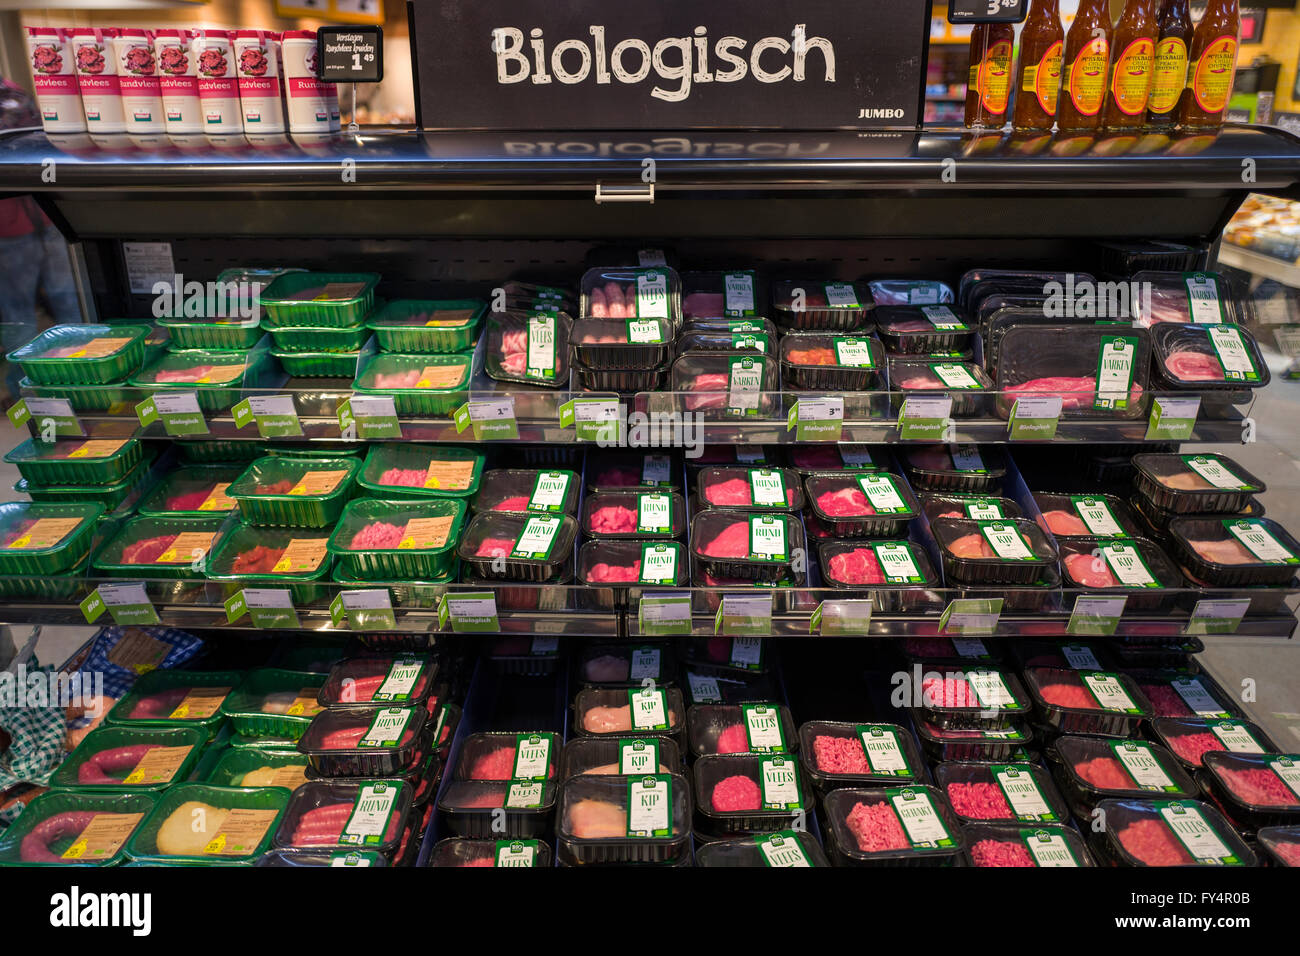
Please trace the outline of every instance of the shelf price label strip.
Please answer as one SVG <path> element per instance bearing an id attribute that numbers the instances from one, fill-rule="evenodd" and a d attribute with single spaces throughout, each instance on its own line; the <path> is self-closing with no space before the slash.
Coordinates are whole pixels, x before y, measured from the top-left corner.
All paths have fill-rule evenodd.
<path id="1" fill-rule="evenodd" d="M 456 430 L 459 435 L 472 427 L 474 438 L 478 440 L 518 440 L 519 436 L 513 395 L 486 400 L 472 400 L 458 408 L 454 414 Z"/>
<path id="2" fill-rule="evenodd" d="M 1239 630 L 1242 620 L 1249 610 L 1251 601 L 1247 599 L 1201 600 L 1195 604 L 1184 632 L 1187 635 L 1232 634 Z"/>
<path id="3" fill-rule="evenodd" d="M 68 400 L 55 398 L 31 398 L 20 400 L 8 410 L 7 416 L 16 429 L 30 421 L 35 423 L 37 434 L 43 437 L 82 437 L 85 433 Z"/>
<path id="4" fill-rule="evenodd" d="M 341 627 L 346 619 L 349 629 L 359 631 L 393 630 L 397 625 L 389 591 L 385 589 L 370 589 L 366 590 L 339 591 L 329 606 L 331 619 L 335 627 Z"/>
<path id="5" fill-rule="evenodd" d="M 840 397 L 827 397 L 825 398 L 803 398 L 796 401 L 790 410 L 787 421 L 787 431 L 795 431 L 796 441 L 821 442 L 838 442 L 842 439 L 844 415 L 844 399 Z"/>
<path id="6" fill-rule="evenodd" d="M 863 636 L 869 633 L 873 606 L 871 600 L 837 600 L 821 602 L 814 611 L 810 619 L 809 633 L 826 637 L 835 636 Z"/>
<path id="7" fill-rule="evenodd" d="M 361 440 L 380 439 L 399 439 L 403 436 L 392 396 L 353 396 L 338 405 L 337 415 L 342 436 L 347 439 L 352 435 Z"/>
<path id="8" fill-rule="evenodd" d="M 298 629 L 301 625 L 294 606 L 290 589 L 243 589 L 224 601 L 224 607 L 228 623 L 234 624 L 248 614 L 254 627 L 269 629 L 281 628 Z"/>
<path id="9" fill-rule="evenodd" d="M 1154 399 L 1145 437 L 1146 441 L 1185 441 L 1191 439 L 1199 413 L 1201 400 L 1199 396 L 1190 397 L 1158 397 Z"/>
<path id="10" fill-rule="evenodd" d="M 211 433 L 198 402 L 198 393 L 192 392 L 157 393 L 135 406 L 135 413 L 141 425 L 146 428 L 158 421 L 162 422 L 166 435 L 175 437 L 206 435 Z"/>
<path id="11" fill-rule="evenodd" d="M 771 592 L 757 595 L 747 595 L 727 594 L 722 596 L 714 621 L 714 635 L 741 636 L 769 636 L 772 632 L 773 597 Z"/>
<path id="12" fill-rule="evenodd" d="M 148 597 L 144 583 L 101 585 L 80 603 L 80 610 L 88 623 L 94 623 L 107 611 L 118 626 L 156 625 L 161 623 L 155 608 Z"/>
<path id="13" fill-rule="evenodd" d="M 1011 411 L 1008 424 L 1009 436 L 1012 440 L 1039 441 L 1052 441 L 1056 435 L 1063 406 L 1062 396 L 1056 396 L 1024 396 L 1016 399 Z"/>
<path id="14" fill-rule="evenodd" d="M 231 408 L 236 429 L 241 430 L 251 423 L 255 423 L 261 438 L 302 437 L 303 431 L 292 395 L 272 395 L 268 396 L 252 396 L 241 401 Z"/>
<path id="15" fill-rule="evenodd" d="M 465 592 L 444 595 L 439 599 L 438 610 L 439 628 L 445 630 L 449 623 L 454 633 L 500 633 L 501 628 L 494 592 Z"/>
<path id="16" fill-rule="evenodd" d="M 692 632 L 691 599 L 689 595 L 670 593 L 647 593 L 642 595 L 638 603 L 638 618 L 639 634 L 647 636 L 689 636 Z"/>
<path id="17" fill-rule="evenodd" d="M 1127 595 L 1115 597 L 1092 597 L 1080 595 L 1076 599 L 1066 630 L 1069 635 L 1111 636 L 1116 633 L 1128 599 Z"/>
<path id="18" fill-rule="evenodd" d="M 560 405 L 559 422 L 561 429 L 574 428 L 577 441 L 617 444 L 621 436 L 620 405 L 617 398 L 605 399 L 575 399 Z"/>
<path id="19" fill-rule="evenodd" d="M 947 428 L 950 419 L 953 400 L 951 396 L 930 396 L 928 397 L 908 397 L 903 400 L 898 419 L 899 437 L 903 440 L 916 440 L 932 442 L 944 441 Z"/>
<path id="20" fill-rule="evenodd" d="M 943 634 L 970 636 L 991 636 L 995 634 L 1003 606 L 1003 598 L 995 599 L 958 599 L 951 602 L 942 614 L 939 624 L 939 632 Z"/>

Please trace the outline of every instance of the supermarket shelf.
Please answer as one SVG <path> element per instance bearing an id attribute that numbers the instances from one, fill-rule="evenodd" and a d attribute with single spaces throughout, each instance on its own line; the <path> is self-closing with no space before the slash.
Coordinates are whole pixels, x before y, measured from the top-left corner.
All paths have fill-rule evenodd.
<path id="1" fill-rule="evenodd" d="M 1220 247 L 1218 259 L 1221 264 L 1242 270 L 1263 278 L 1271 279 L 1293 288 L 1300 288 L 1300 264 L 1290 262 L 1243 247 L 1224 242 Z"/>

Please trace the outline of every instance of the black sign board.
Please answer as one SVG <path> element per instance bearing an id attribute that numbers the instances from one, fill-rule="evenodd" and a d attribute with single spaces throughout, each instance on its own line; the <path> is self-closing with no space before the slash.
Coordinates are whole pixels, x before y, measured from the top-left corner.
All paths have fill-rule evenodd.
<path id="1" fill-rule="evenodd" d="M 317 74 L 320 81 L 334 83 L 374 83 L 383 79 L 383 55 L 382 28 L 378 26 L 327 26 L 317 29 Z"/>
<path id="2" fill-rule="evenodd" d="M 409 0 L 419 123 L 425 129 L 832 129 L 915 128 L 921 124 L 931 0 L 721 0 L 645 0 L 612 4 L 609 0 Z"/>
<path id="3" fill-rule="evenodd" d="M 1018 23 L 1026 19 L 1028 0 L 949 0 L 948 13 L 949 22 L 955 24 L 968 24 L 990 22 L 1007 22 Z"/>

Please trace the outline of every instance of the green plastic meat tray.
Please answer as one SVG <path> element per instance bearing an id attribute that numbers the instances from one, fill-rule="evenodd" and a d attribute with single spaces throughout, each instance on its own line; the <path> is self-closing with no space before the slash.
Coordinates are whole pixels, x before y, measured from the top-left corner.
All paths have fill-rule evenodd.
<path id="1" fill-rule="evenodd" d="M 66 399 L 75 412 L 110 412 L 133 413 L 134 403 L 130 402 L 133 394 L 125 380 L 95 385 L 38 385 L 25 376 L 19 383 L 20 393 L 31 392 L 37 397 Z"/>
<path id="2" fill-rule="evenodd" d="M 197 580 L 203 577 L 202 573 L 194 570 L 189 557 L 182 561 L 163 563 L 130 563 L 123 560 L 125 550 L 140 542 L 165 536 L 174 536 L 186 533 L 199 534 L 215 533 L 221 528 L 226 516 L 220 515 L 211 518 L 180 517 L 135 517 L 128 520 L 98 551 L 92 558 L 92 568 L 96 571 L 110 576 L 149 579 Z M 211 546 L 206 557 L 211 559 Z M 218 543 L 214 538 L 213 545 Z"/>
<path id="3" fill-rule="evenodd" d="M 219 705 L 211 715 L 198 717 L 138 717 L 132 715 L 143 699 L 164 692 L 189 688 L 230 688 L 223 697 L 228 696 L 243 680 L 242 672 L 233 670 L 213 671 L 194 671 L 179 669 L 161 669 L 151 671 L 141 676 L 126 694 L 112 707 L 107 716 L 107 724 L 111 726 L 156 727 L 171 727 L 178 726 L 203 728 L 209 737 L 213 736 L 225 719 Z"/>
<path id="4" fill-rule="evenodd" d="M 126 854 L 131 860 L 160 864 L 206 864 L 215 865 L 250 864 L 267 850 L 283 816 L 290 797 L 289 791 L 279 787 L 265 788 L 217 787 L 202 783 L 185 783 L 174 786 L 163 794 L 155 808 L 136 831 L 126 846 Z M 158 846 L 158 836 L 163 823 L 188 802 L 196 802 L 224 810 L 241 809 L 274 811 L 268 815 L 266 828 L 254 843 L 239 848 L 228 846 L 221 853 L 214 849 L 192 854 L 166 854 Z M 206 836 L 211 836 L 215 845 L 221 835 L 215 820 Z"/>
<path id="5" fill-rule="evenodd" d="M 196 517 L 208 517 L 225 514 L 234 508 L 221 508 L 218 501 L 214 501 L 210 507 L 202 507 L 204 502 L 198 502 L 196 507 L 185 509 L 170 508 L 167 502 L 179 496 L 212 489 L 216 484 L 232 484 L 244 470 L 244 466 L 237 464 L 213 464 L 184 466 L 172 469 L 158 483 L 150 493 L 139 502 L 136 510 L 139 515 L 149 517 L 191 516 Z"/>
<path id="6" fill-rule="evenodd" d="M 463 299 L 459 300 L 397 300 L 388 303 L 373 313 L 367 323 L 368 328 L 375 333 L 380 348 L 387 352 L 410 353 L 450 353 L 473 349 L 487 306 L 483 300 Z"/>
<path id="7" fill-rule="evenodd" d="M 299 696 L 299 692 L 311 689 L 312 704 L 316 704 L 315 697 L 327 677 L 323 674 L 275 668 L 262 668 L 251 671 L 245 679 L 223 703 L 222 712 L 230 721 L 235 732 L 244 736 L 297 739 L 302 736 L 316 711 L 308 710 L 301 714 L 275 713 L 264 711 L 262 707 L 267 698 L 274 694 Z M 307 759 L 295 754 L 305 764 Z"/>
<path id="8" fill-rule="evenodd" d="M 262 383 L 269 360 L 268 353 L 256 351 L 190 350 L 168 352 L 129 379 L 131 385 L 150 392 L 195 391 L 200 409 L 206 412 L 224 411 L 239 401 L 241 389 L 245 387 L 256 387 Z M 184 380 L 159 380 L 159 375 L 166 376 L 188 373 L 203 366 L 222 367 L 242 366 L 242 370 L 228 379 L 223 377 L 220 381 L 201 381 L 202 376 Z"/>
<path id="9" fill-rule="evenodd" d="M 270 333 L 277 349 L 282 352 L 306 352 L 310 353 L 329 352 L 357 352 L 365 343 L 371 332 L 365 325 L 359 325 L 336 328 L 313 326 L 281 326 L 263 318 L 262 329 Z"/>
<path id="10" fill-rule="evenodd" d="M 477 494 L 485 465 L 485 455 L 461 447 L 379 442 L 371 445 L 357 483 L 375 497 L 387 499 L 460 498 L 468 499 Z M 426 475 L 426 482 L 430 466 L 433 462 L 444 462 L 450 465 L 468 464 L 470 468 L 468 483 L 461 487 L 444 487 L 442 482 L 427 488 L 424 481 L 417 485 L 383 483 L 383 476 L 393 470 Z"/>
<path id="11" fill-rule="evenodd" d="M 156 804 L 159 797 L 151 793 L 76 793 L 69 791 L 50 790 L 40 794 L 30 801 L 17 820 L 0 835 L 0 866 L 108 866 L 120 862 L 124 856 L 125 841 L 112 853 L 94 852 L 77 852 L 63 859 L 72 848 L 79 833 L 74 829 L 48 843 L 40 841 L 50 853 L 60 857 L 57 862 L 25 859 L 22 852 L 23 842 L 41 823 L 62 814 L 91 812 L 97 814 L 142 814 L 136 829 Z"/>
<path id="12" fill-rule="evenodd" d="M 100 385 L 118 381 L 139 368 L 144 357 L 144 343 L 152 328 L 146 325 L 59 325 L 46 330 L 31 341 L 8 354 L 7 360 L 18 364 L 29 379 L 37 385 Z M 96 351 L 96 341 L 112 339 L 114 343 L 105 355 L 88 355 L 83 353 Z M 52 355 L 57 351 L 65 354 Z"/>
<path id="13" fill-rule="evenodd" d="M 292 377 L 354 378 L 356 372 L 359 352 L 296 352 L 272 348 L 271 353 L 280 363 L 283 369 Z"/>
<path id="14" fill-rule="evenodd" d="M 123 479 L 108 485 L 41 485 L 22 478 L 13 487 L 15 492 L 28 495 L 33 501 L 52 503 L 91 502 L 103 505 L 106 512 L 112 511 L 121 505 L 137 486 L 148 487 L 149 462 L 141 461 Z"/>
<path id="15" fill-rule="evenodd" d="M 32 575 L 0 575 L 0 598 L 19 598 L 51 602 L 71 603 L 82 599 L 90 591 L 85 578 L 89 565 L 89 554 L 72 568 L 56 574 Z"/>
<path id="16" fill-rule="evenodd" d="M 329 540 L 328 548 L 344 568 L 344 573 L 374 580 L 406 580 L 429 581 L 444 576 L 455 561 L 456 547 L 464 522 L 466 504 L 461 499 L 440 499 L 397 501 L 358 499 L 349 503 Z M 411 522 L 423 519 L 450 519 L 443 541 L 435 547 L 403 546 L 395 535 L 390 547 L 376 547 L 370 544 L 354 546 L 353 541 L 360 532 L 375 525 L 385 525 L 405 531 Z"/>
<path id="17" fill-rule="evenodd" d="M 207 739 L 207 733 L 199 727 L 177 726 L 152 728 L 115 726 L 105 724 L 87 734 L 85 738 L 57 768 L 50 779 L 51 788 L 81 793 L 128 792 L 161 792 L 177 782 L 185 780 L 193 768 Z M 169 779 L 126 783 L 120 780 L 108 783 L 82 783 L 79 776 L 80 768 L 100 753 L 127 747 L 145 747 L 188 748 L 188 752 Z"/>
<path id="18" fill-rule="evenodd" d="M 81 563 L 89 554 L 97 520 L 105 511 L 103 505 L 88 502 L 70 503 L 9 502 L 0 504 L 0 575 L 55 575 Z M 40 523 L 45 523 L 46 538 L 58 537 L 46 544 L 28 534 Z"/>
<path id="19" fill-rule="evenodd" d="M 327 579 L 333 560 L 327 549 L 328 531 L 316 529 L 286 528 L 273 528 L 240 523 L 222 538 L 207 563 L 207 575 L 210 580 L 222 582 L 225 596 L 230 596 L 245 587 L 289 588 L 296 606 L 303 606 L 320 601 L 328 596 L 328 588 L 315 583 Z M 325 552 L 316 567 L 309 570 L 277 572 L 273 570 L 262 572 L 237 571 L 235 565 L 238 558 L 260 547 L 282 551 L 295 539 L 318 541 Z"/>
<path id="20" fill-rule="evenodd" d="M 334 524 L 353 493 L 355 478 L 362 464 L 358 459 L 349 457 L 327 458 L 297 458 L 266 456 L 251 463 L 226 492 L 237 501 L 243 520 L 250 524 L 277 527 L 321 528 Z M 315 494 L 295 493 L 299 483 L 308 473 L 344 472 L 326 492 Z M 258 493 L 257 489 L 277 485 L 285 489 L 275 494 Z"/>
<path id="21" fill-rule="evenodd" d="M 372 357 L 359 371 L 353 385 L 354 391 L 363 395 L 392 395 L 397 414 L 437 417 L 448 416 L 467 400 L 472 356 L 466 353 L 419 355 L 408 355 L 393 353 L 381 353 Z M 442 387 L 416 387 L 415 383 L 426 368 L 458 367 L 461 372 L 453 382 Z M 396 375 L 403 381 L 411 381 L 411 387 L 396 387 L 391 383 Z"/>
<path id="22" fill-rule="evenodd" d="M 215 786 L 227 787 L 242 786 L 242 781 L 248 773 L 264 768 L 279 769 L 293 767 L 307 768 L 307 758 L 296 751 L 255 747 L 228 747 L 222 754 L 212 768 L 203 782 Z"/>
<path id="23" fill-rule="evenodd" d="M 170 331 L 170 347 L 174 350 L 214 350 L 231 351 L 252 349 L 264 334 L 258 320 L 165 318 L 158 319 L 158 325 Z"/>
<path id="24" fill-rule="evenodd" d="M 388 590 L 395 607 L 420 608 L 436 608 L 443 595 L 447 592 L 448 586 L 456 583 L 459 576 L 459 559 L 454 559 L 445 573 L 430 580 L 404 580 L 398 584 L 348 573 L 341 563 L 336 564 L 333 574 L 334 583 L 352 588 L 365 589 L 383 586 Z"/>
<path id="25" fill-rule="evenodd" d="M 264 314 L 279 326 L 320 326 L 334 328 L 350 327 L 363 323 L 373 306 L 375 288 L 381 276 L 375 273 L 296 272 L 282 275 L 261 292 L 260 301 Z"/>
<path id="26" fill-rule="evenodd" d="M 65 485 L 111 485 L 121 480 L 140 463 L 143 454 L 140 442 L 135 439 L 58 439 L 53 442 L 43 442 L 35 438 L 25 441 L 4 456 L 4 461 L 16 465 L 23 478 L 42 486 Z"/>

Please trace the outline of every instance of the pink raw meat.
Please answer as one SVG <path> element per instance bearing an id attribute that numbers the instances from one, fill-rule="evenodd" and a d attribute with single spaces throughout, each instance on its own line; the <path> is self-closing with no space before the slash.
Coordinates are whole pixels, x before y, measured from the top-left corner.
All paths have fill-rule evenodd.
<path id="1" fill-rule="evenodd" d="M 155 382 L 164 383 L 195 382 L 212 371 L 213 365 L 200 365 L 188 369 L 174 370 L 160 369 L 155 375 Z"/>
<path id="2" fill-rule="evenodd" d="M 1276 841 L 1272 846 L 1272 849 L 1275 854 L 1282 859 L 1286 866 L 1291 867 L 1300 867 L 1300 843 Z"/>
<path id="3" fill-rule="evenodd" d="M 911 656 L 925 658 L 939 658 L 955 656 L 955 652 L 952 642 L 948 637 L 940 636 L 909 636 L 904 639 L 904 651 Z"/>
<path id="4" fill-rule="evenodd" d="M 376 373 L 371 388 L 408 389 L 415 388 L 421 376 L 421 372 L 418 368 L 404 371 L 389 373 Z"/>
<path id="5" fill-rule="evenodd" d="M 1088 588 L 1101 588 L 1116 587 L 1118 583 L 1102 558 L 1082 553 L 1069 555 L 1065 559 L 1065 565 L 1069 577 L 1080 586 Z"/>
<path id="6" fill-rule="evenodd" d="M 1074 768 L 1075 774 L 1099 790 L 1128 790 L 1135 789 L 1135 783 L 1119 761 L 1113 758 L 1103 756 L 1080 762 Z"/>
<path id="7" fill-rule="evenodd" d="M 1013 819 L 1014 815 L 1001 790 L 996 784 L 984 782 L 963 783 L 953 782 L 947 789 L 947 794 L 956 812 L 966 818 L 978 820 L 1003 819 Z"/>
<path id="8" fill-rule="evenodd" d="M 685 296 L 683 302 L 683 312 L 688 317 L 717 317 L 722 315 L 724 310 L 724 297 L 722 293 L 693 292 Z"/>
<path id="9" fill-rule="evenodd" d="M 523 512 L 527 511 L 529 500 L 527 496 L 519 495 L 517 496 L 509 496 L 494 504 L 490 510 L 501 512 Z"/>
<path id="10" fill-rule="evenodd" d="M 997 556 L 983 535 L 978 533 L 973 533 L 957 538 L 948 547 L 948 551 L 956 557 L 965 558 L 992 558 Z"/>
<path id="11" fill-rule="evenodd" d="M 881 584 L 885 583 L 885 576 L 874 551 L 866 547 L 858 547 L 850 551 L 833 556 L 829 561 L 830 574 L 837 580 L 847 584 L 862 585 Z"/>
<path id="12" fill-rule="evenodd" d="M 414 487 L 422 487 L 426 477 L 426 471 L 417 469 L 390 468 L 381 475 L 378 483 L 384 485 Z"/>
<path id="13" fill-rule="evenodd" d="M 512 778 L 514 766 L 514 747 L 499 747 L 474 759 L 470 767 L 468 778 L 475 780 L 508 780 Z"/>
<path id="14" fill-rule="evenodd" d="M 1187 349 L 1170 354 L 1165 361 L 1166 366 L 1171 374 L 1184 381 L 1224 381 L 1224 373 L 1222 365 L 1214 355 L 1191 349 Z"/>
<path id="15" fill-rule="evenodd" d="M 1167 742 L 1170 749 L 1182 759 L 1187 762 L 1198 766 L 1202 766 L 1202 759 L 1205 753 L 1215 751 L 1223 752 L 1227 749 L 1217 736 L 1210 731 L 1181 734 L 1168 737 Z"/>
<path id="16" fill-rule="evenodd" d="M 872 515 L 876 513 L 860 487 L 846 487 L 838 491 L 822 493 L 817 500 L 818 506 L 824 514 L 833 517 L 850 517 Z"/>
<path id="17" fill-rule="evenodd" d="M 1148 866 L 1172 866 L 1183 865 L 1193 862 L 1192 858 L 1168 829 L 1162 821 L 1152 818 L 1146 818 L 1131 823 L 1117 834 L 1119 842 L 1129 854 Z"/>
<path id="18" fill-rule="evenodd" d="M 872 770 L 860 741 L 852 738 L 820 735 L 814 738 L 814 755 L 817 768 L 822 772 L 836 774 L 870 774 Z"/>
<path id="19" fill-rule="evenodd" d="M 739 521 L 730 525 L 700 549 L 700 553 L 709 557 L 743 559 L 749 556 L 750 535 L 748 522 Z"/>
<path id="20" fill-rule="evenodd" d="M 1190 717 L 1195 715 L 1175 689 L 1166 684 L 1145 683 L 1138 686 L 1152 704 L 1156 717 Z"/>
<path id="21" fill-rule="evenodd" d="M 183 493 L 168 499 L 166 503 L 168 511 L 195 511 L 207 498 L 211 490 L 211 487 Z"/>
<path id="22" fill-rule="evenodd" d="M 860 850 L 864 852 L 878 852 L 908 848 L 910 844 L 890 803 L 884 800 L 871 803 L 857 803 L 848 814 L 845 822 L 856 841 Z"/>
<path id="23" fill-rule="evenodd" d="M 716 754 L 734 754 L 745 753 L 749 751 L 749 744 L 748 737 L 743 726 L 739 724 L 734 724 L 725 728 L 718 736 L 716 746 Z"/>
<path id="24" fill-rule="evenodd" d="M 510 539 L 487 538 L 482 541 L 475 553 L 476 557 L 503 557 L 508 555 L 513 549 L 515 542 Z"/>
<path id="25" fill-rule="evenodd" d="M 1300 800 L 1276 773 L 1264 767 L 1230 768 L 1223 767 L 1218 769 L 1218 775 L 1238 799 L 1245 803 L 1260 806 L 1269 806 L 1295 808 L 1300 805 Z"/>
<path id="26" fill-rule="evenodd" d="M 725 481 L 712 484 L 705 489 L 705 497 L 712 504 L 723 506 L 745 506 L 751 503 L 751 489 L 748 481 L 738 478 L 733 478 Z"/>
<path id="27" fill-rule="evenodd" d="M 1083 520 L 1073 513 L 1062 510 L 1045 511 L 1042 516 L 1049 531 L 1057 535 L 1085 535 L 1090 532 Z"/>
<path id="28" fill-rule="evenodd" d="M 519 352 L 526 352 L 527 344 L 527 331 L 522 329 L 504 332 L 502 336 L 502 341 L 501 350 L 503 354 L 509 354 Z"/>
<path id="29" fill-rule="evenodd" d="M 977 841 L 971 848 L 971 860 L 976 867 L 1032 867 L 1036 866 L 1028 850 L 1021 843 L 989 839 Z"/>
<path id="30" fill-rule="evenodd" d="M 925 319 L 908 320 L 888 322 L 882 327 L 885 332 L 897 334 L 932 332 L 936 330 L 933 323 Z"/>
<path id="31" fill-rule="evenodd" d="M 628 534 L 637 532 L 638 520 L 637 511 L 618 505 L 605 505 L 589 515 L 589 532 L 597 534 Z"/>
<path id="32" fill-rule="evenodd" d="M 709 394 L 693 395 L 686 399 L 687 410 L 695 410 L 724 407 L 727 401 L 727 392 L 729 385 L 729 377 L 722 373 L 705 373 L 697 376 L 684 390 Z"/>
<path id="33" fill-rule="evenodd" d="M 127 546 L 121 551 L 121 564 L 147 564 L 156 563 L 158 558 L 167 550 L 176 539 L 177 535 L 164 535 L 135 542 Z"/>
<path id="34" fill-rule="evenodd" d="M 1052 683 L 1041 687 L 1039 692 L 1045 702 L 1056 707 L 1093 710 L 1098 709 L 1095 701 L 1082 685 L 1071 683 Z"/>
<path id="35" fill-rule="evenodd" d="M 604 563 L 597 564 L 590 569 L 587 575 L 587 580 L 592 583 L 628 583 L 638 581 L 641 563 L 638 559 L 630 566 L 611 565 Z"/>
<path id="36" fill-rule="evenodd" d="M 936 376 L 929 373 L 917 373 L 899 381 L 899 387 L 904 390 L 929 389 L 944 388 L 944 383 Z"/>
<path id="37" fill-rule="evenodd" d="M 926 705 L 935 706 L 966 708 L 979 707 L 980 703 L 970 684 L 963 677 L 931 677 L 922 682 L 923 701 Z"/>
<path id="38" fill-rule="evenodd" d="M 609 317 L 614 318 L 623 318 L 632 317 L 633 313 L 632 304 L 627 301 L 623 285 L 617 281 L 606 281 L 604 291 Z"/>
<path id="39" fill-rule="evenodd" d="M 356 550 L 381 549 L 392 549 L 397 547 L 405 532 L 404 526 L 400 526 L 380 521 L 369 525 L 362 529 L 354 535 L 349 544 L 349 548 Z"/>
<path id="40" fill-rule="evenodd" d="M 1238 540 L 1225 538 L 1220 540 L 1198 541 L 1188 541 L 1189 545 L 1204 559 L 1210 562 L 1223 565 L 1237 565 L 1257 563 L 1257 559 Z"/>
<path id="41" fill-rule="evenodd" d="M 1070 377 L 1060 376 L 1033 379 L 1017 385 L 1004 388 L 1004 392 L 1015 397 L 1025 393 L 1036 393 L 1062 396 L 1064 409 L 1077 409 L 1092 405 L 1096 395 L 1096 384 L 1094 378 L 1086 376 Z M 1136 401 L 1142 393 L 1142 387 L 1136 382 L 1131 385 L 1129 396 L 1130 401 Z"/>
<path id="42" fill-rule="evenodd" d="M 737 774 L 722 779 L 713 789 L 711 796 L 712 809 L 717 812 L 731 812 L 756 811 L 761 807 L 762 799 L 758 784 L 747 776 Z"/>
<path id="43" fill-rule="evenodd" d="M 588 310 L 591 317 L 603 318 L 609 316 L 608 305 L 602 288 L 598 287 L 593 287 L 589 294 L 589 306 Z"/>

